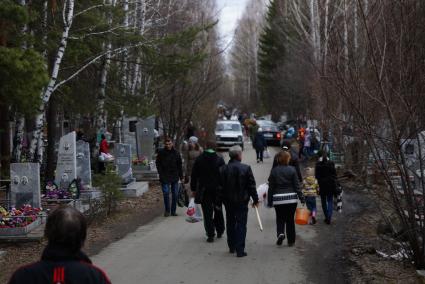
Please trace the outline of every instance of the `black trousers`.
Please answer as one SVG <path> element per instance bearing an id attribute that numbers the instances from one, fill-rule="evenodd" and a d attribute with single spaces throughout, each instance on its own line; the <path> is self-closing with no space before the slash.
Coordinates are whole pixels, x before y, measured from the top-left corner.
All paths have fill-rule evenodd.
<path id="1" fill-rule="evenodd" d="M 224 218 L 223 214 L 222 205 L 217 205 L 214 203 L 215 199 L 214 195 L 206 192 L 202 199 L 201 205 L 203 213 L 204 225 L 207 237 L 214 237 L 217 231 L 217 235 L 221 235 L 225 232 Z"/>
<path id="2" fill-rule="evenodd" d="M 277 236 L 278 236 L 285 233 L 285 226 L 286 228 L 286 232 L 288 243 L 294 243 L 296 238 L 295 227 L 295 221 L 294 219 L 297 206 L 297 202 L 292 204 L 287 204 L 277 205 L 275 206 L 276 216 Z"/>
<path id="3" fill-rule="evenodd" d="M 236 250 L 237 254 L 242 254 L 245 250 L 245 244 L 247 229 L 247 221 L 248 207 L 249 206 L 245 205 L 225 204 L 226 214 L 227 241 L 230 250 Z"/>
<path id="4" fill-rule="evenodd" d="M 256 148 L 256 152 L 257 160 L 263 161 L 263 154 L 264 150 L 259 150 L 259 149 L 257 150 Z"/>

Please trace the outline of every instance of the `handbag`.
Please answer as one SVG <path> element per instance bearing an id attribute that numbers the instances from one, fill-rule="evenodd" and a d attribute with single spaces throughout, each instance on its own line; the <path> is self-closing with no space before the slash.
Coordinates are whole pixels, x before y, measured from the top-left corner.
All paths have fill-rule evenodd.
<path id="1" fill-rule="evenodd" d="M 187 191 L 186 191 L 183 183 L 179 183 L 179 189 L 178 194 L 177 205 L 180 207 L 188 207 L 189 203 L 189 197 Z"/>
<path id="2" fill-rule="evenodd" d="M 268 159 L 266 158 L 270 158 L 270 153 L 268 149 L 267 149 L 263 151 L 263 158 Z"/>
<path id="3" fill-rule="evenodd" d="M 342 186 L 338 180 L 335 180 L 335 188 L 333 193 L 336 197 L 337 196 L 341 194 L 343 190 Z"/>

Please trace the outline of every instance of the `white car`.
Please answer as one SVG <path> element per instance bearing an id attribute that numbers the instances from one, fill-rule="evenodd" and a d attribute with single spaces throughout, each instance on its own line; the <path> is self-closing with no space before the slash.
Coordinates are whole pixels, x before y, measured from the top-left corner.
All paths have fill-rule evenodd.
<path id="1" fill-rule="evenodd" d="M 228 120 L 224 121 L 225 120 L 221 120 L 216 122 L 216 127 L 215 131 L 216 139 L 216 143 L 218 148 L 229 148 L 235 145 L 239 145 L 244 150 L 244 146 L 242 128 L 241 124 L 237 121 Z"/>

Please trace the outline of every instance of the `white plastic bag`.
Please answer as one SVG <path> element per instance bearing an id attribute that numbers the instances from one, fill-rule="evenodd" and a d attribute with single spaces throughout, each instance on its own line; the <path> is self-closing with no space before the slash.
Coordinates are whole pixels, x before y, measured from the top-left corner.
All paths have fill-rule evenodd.
<path id="1" fill-rule="evenodd" d="M 194 198 L 191 198 L 189 202 L 189 205 L 187 210 L 186 213 L 187 216 L 186 221 L 190 223 L 194 223 L 202 221 L 202 215 L 201 208 L 199 204 L 195 204 Z"/>
<path id="2" fill-rule="evenodd" d="M 187 211 L 186 210 L 186 215 L 189 217 L 191 217 L 195 215 L 195 212 L 196 208 L 195 210 L 196 205 L 194 199 L 195 198 L 190 198 L 190 199 Z"/>
<path id="3" fill-rule="evenodd" d="M 268 183 L 262 183 L 257 189 L 257 194 L 259 198 L 259 202 L 262 202 L 264 206 L 264 207 L 268 208 L 267 205 L 267 195 L 269 186 Z"/>
<path id="4" fill-rule="evenodd" d="M 263 152 L 263 158 L 267 159 L 270 158 L 270 153 L 268 149 L 265 149 Z"/>
<path id="5" fill-rule="evenodd" d="M 114 160 L 114 156 L 108 153 L 101 152 L 99 156 L 99 161 L 104 162 L 109 162 Z"/>

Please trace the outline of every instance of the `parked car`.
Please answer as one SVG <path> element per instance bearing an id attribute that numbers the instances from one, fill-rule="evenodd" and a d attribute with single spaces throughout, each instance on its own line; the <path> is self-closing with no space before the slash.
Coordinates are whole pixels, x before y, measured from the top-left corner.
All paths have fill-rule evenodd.
<path id="1" fill-rule="evenodd" d="M 281 140 L 281 132 L 278 127 L 273 121 L 267 120 L 256 120 L 257 124 L 262 128 L 264 136 L 268 145 L 271 145 L 280 146 Z"/>
<path id="2" fill-rule="evenodd" d="M 221 120 L 217 122 L 215 131 L 217 148 L 229 148 L 235 145 L 240 145 L 244 149 L 243 135 L 242 131 L 242 127 L 238 120 Z"/>

